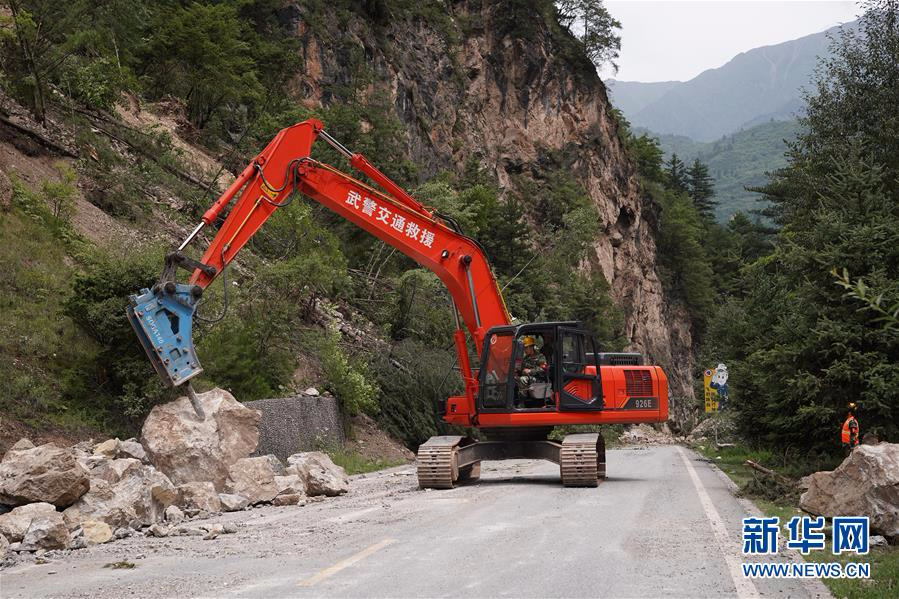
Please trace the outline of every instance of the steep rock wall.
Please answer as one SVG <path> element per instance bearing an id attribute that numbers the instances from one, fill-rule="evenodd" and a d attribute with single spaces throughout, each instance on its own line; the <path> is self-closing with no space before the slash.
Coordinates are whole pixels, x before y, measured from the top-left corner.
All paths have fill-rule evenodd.
<path id="1" fill-rule="evenodd" d="M 286 6 L 282 16 L 284 26 L 300 39 L 303 68 L 292 84 L 298 100 L 312 107 L 330 102 L 334 87 L 353 85 L 360 55 L 374 76 L 361 93 L 387 93 L 406 131 L 409 154 L 426 176 L 446 167 L 459 171 L 472 154 L 494 174 L 502 190 L 512 190 L 521 177 L 540 179 L 549 167 L 559 167 L 558 155 L 568 156 L 564 166 L 575 176 L 597 207 L 603 225 L 596 234 L 590 259 L 581 267 L 601 271 L 611 285 L 614 299 L 624 312 L 629 350 L 642 352 L 668 372 L 674 415 L 687 408 L 683 398 L 692 397 L 691 328 L 684 306 L 666 296 L 656 271 L 657 254 L 652 232 L 657 208 L 641 195 L 633 167 L 625 153 L 604 85 L 588 60 L 561 54 L 559 36 L 535 9 L 517 8 L 518 14 L 510 13 L 506 2 L 452 2 L 453 17 L 439 26 L 422 18 L 395 19 L 381 26 L 376 37 L 365 15 L 356 15 L 338 26 L 313 26 L 313 15 L 297 3 Z"/>

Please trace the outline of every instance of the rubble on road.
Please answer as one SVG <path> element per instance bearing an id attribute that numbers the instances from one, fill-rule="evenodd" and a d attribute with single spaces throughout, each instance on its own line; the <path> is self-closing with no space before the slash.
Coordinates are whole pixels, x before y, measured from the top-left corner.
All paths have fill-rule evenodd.
<path id="1" fill-rule="evenodd" d="M 652 426 L 648 424 L 639 424 L 632 426 L 619 436 L 619 441 L 626 444 L 637 445 L 666 445 L 676 442 L 667 427 L 667 425 L 663 425 L 663 430 L 657 430 Z"/>
<path id="2" fill-rule="evenodd" d="M 41 515 L 33 518 L 21 542 L 20 550 L 27 551 L 36 551 L 42 549 L 68 549 L 72 541 L 69 532 L 61 513 L 55 511 L 51 514 Z"/>
<path id="3" fill-rule="evenodd" d="M 800 507 L 809 513 L 830 518 L 834 516 L 866 516 L 870 518 L 871 532 L 899 541 L 899 451 L 899 444 L 880 443 L 876 445 L 860 445 L 833 471 L 818 472 L 804 478 L 802 483 L 807 489 L 800 498 Z"/>
<path id="4" fill-rule="evenodd" d="M 37 447 L 24 438 L 11 448 L 0 463 L 0 502 L 14 508 L 0 516 L 0 557 L 7 565 L 16 553 L 85 548 L 134 536 L 165 537 L 176 535 L 197 536 L 209 540 L 237 531 L 233 524 L 196 524 L 196 520 L 220 513 L 247 509 L 253 505 L 296 506 L 348 492 L 348 476 L 321 451 L 291 455 L 286 468 L 274 454 L 250 458 L 258 439 L 259 412 L 240 405 L 229 393 L 218 389 L 199 395 L 208 419 L 200 423 L 186 397 L 154 408 L 144 425 L 142 441 L 111 439 L 96 443 L 83 441 L 67 449 L 48 444 Z"/>
<path id="5" fill-rule="evenodd" d="M 17 542 L 21 541 L 34 518 L 47 515 L 56 512 L 56 508 L 51 504 L 43 502 L 39 502 L 18 507 L 7 513 L 0 516 L 0 533 L 10 542 Z"/>
<path id="6" fill-rule="evenodd" d="M 249 456 L 256 447 L 259 437 L 258 427 L 261 416 L 259 412 L 246 407 L 240 403 L 228 392 L 220 389 L 215 389 L 197 395 L 206 415 L 205 420 L 199 420 L 187 397 L 154 407 L 144 423 L 141 434 L 141 440 L 150 462 L 176 484 L 200 481 L 211 481 L 218 492 L 222 492 L 229 473 L 228 468 L 238 460 Z"/>
<path id="7" fill-rule="evenodd" d="M 731 419 L 717 415 L 712 417 L 704 419 L 695 427 L 690 432 L 687 438 L 688 443 L 697 443 L 703 441 L 721 442 L 726 440 L 730 441 L 734 440 L 736 433 L 736 428 Z"/>
<path id="8" fill-rule="evenodd" d="M 221 502 L 218 494 L 213 484 L 208 481 L 203 481 L 199 482 L 190 482 L 177 486 L 178 497 L 177 504 L 187 512 L 195 515 L 202 513 L 216 513 L 222 510 Z"/>
<path id="9" fill-rule="evenodd" d="M 128 475 L 113 483 L 101 478 L 92 479 L 90 491 L 63 512 L 67 523 L 73 529 L 86 520 L 95 520 L 107 523 L 113 527 L 127 526 L 136 521 L 140 526 L 148 526 L 161 520 L 165 509 L 176 501 L 177 494 L 174 486 L 166 476 L 152 467 L 141 464 L 139 468 L 128 471 Z"/>
<path id="10" fill-rule="evenodd" d="M 229 469 L 229 477 L 225 487 L 227 493 L 240 495 L 246 497 L 251 505 L 269 502 L 278 495 L 279 490 L 275 480 L 275 476 L 282 476 L 285 472 L 284 467 L 276 456 L 270 455 L 256 457 L 249 457 L 236 461 Z"/>
<path id="11" fill-rule="evenodd" d="M 249 501 L 247 498 L 240 495 L 230 494 L 219 494 L 219 499 L 222 507 L 222 511 L 230 512 L 243 510 L 249 506 Z"/>
<path id="12" fill-rule="evenodd" d="M 344 469 L 334 464 L 328 455 L 322 452 L 304 452 L 291 455 L 287 460 L 288 464 L 287 473 L 296 474 L 305 481 L 305 491 L 308 496 L 336 496 L 347 492 L 349 487 L 349 481 Z"/>
<path id="13" fill-rule="evenodd" d="M 69 448 L 61 448 L 49 443 L 36 447 L 26 439 L 22 439 L 9 450 L 0 463 L 0 503 L 10 506 L 16 506 L 37 502 L 47 502 L 63 508 L 72 504 L 88 491 L 90 484 L 88 472 L 77 460 L 74 452 Z"/>

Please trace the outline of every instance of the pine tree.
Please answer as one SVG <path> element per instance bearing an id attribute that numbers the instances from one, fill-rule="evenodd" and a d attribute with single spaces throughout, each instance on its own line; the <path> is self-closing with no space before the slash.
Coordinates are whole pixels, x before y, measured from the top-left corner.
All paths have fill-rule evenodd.
<path id="1" fill-rule="evenodd" d="M 688 193 L 689 189 L 686 168 L 685 164 L 678 157 L 676 153 L 673 153 L 666 164 L 665 174 L 666 186 L 677 192 Z"/>
<path id="2" fill-rule="evenodd" d="M 621 37 L 615 32 L 621 28 L 621 23 L 612 17 L 601 0 L 562 0 L 556 3 L 556 8 L 559 21 L 562 25 L 571 29 L 584 46 L 585 53 L 595 66 L 599 67 L 609 63 L 617 73 L 618 67 L 615 61 L 618 59 L 621 42 Z"/>
<path id="3" fill-rule="evenodd" d="M 714 184 L 713 180 L 709 174 L 708 167 L 696 158 L 686 173 L 688 192 L 698 212 L 703 216 L 710 220 L 714 220 L 714 209 L 718 202 L 714 198 Z"/>

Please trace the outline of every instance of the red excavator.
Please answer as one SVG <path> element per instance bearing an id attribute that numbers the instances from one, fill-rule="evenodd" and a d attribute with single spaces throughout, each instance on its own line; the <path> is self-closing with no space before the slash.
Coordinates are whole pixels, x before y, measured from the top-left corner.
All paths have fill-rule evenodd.
<path id="1" fill-rule="evenodd" d="M 325 132 L 320 121 L 308 120 L 281 130 L 202 216 L 202 220 L 175 251 L 168 255 L 158 284 L 131 297 L 127 315 L 156 370 L 168 385 L 188 383 L 187 392 L 201 419 L 203 412 L 189 381 L 202 371 L 192 343 L 192 319 L 203 290 L 217 278 L 274 211 L 287 204 L 293 192 L 301 193 L 387 243 L 437 275 L 449 290 L 456 319 L 454 342 L 465 393 L 441 401 L 439 412 L 445 424 L 479 428 L 483 441 L 457 435 L 432 437 L 418 448 L 418 480 L 422 488 L 450 488 L 458 481 L 479 477 L 481 461 L 517 458 L 545 459 L 559 464 L 563 486 L 596 486 L 605 475 L 605 449 L 602 436 L 596 433 L 569 434 L 560 442 L 547 439 L 555 426 L 664 422 L 667 418 L 667 379 L 660 366 L 643 365 L 639 353 L 601 353 L 592 336 L 576 322 L 513 323 L 484 253 L 477 242 L 463 234 L 452 220 L 441 216 L 409 195 L 359 154 L 351 152 Z M 331 145 L 380 190 L 309 156 L 317 137 Z M 213 226 L 227 205 L 236 197 L 236 201 L 198 262 L 182 253 L 204 227 Z M 178 267 L 191 272 L 188 284 L 175 281 Z M 466 330 L 476 351 L 475 365 L 470 361 Z"/>

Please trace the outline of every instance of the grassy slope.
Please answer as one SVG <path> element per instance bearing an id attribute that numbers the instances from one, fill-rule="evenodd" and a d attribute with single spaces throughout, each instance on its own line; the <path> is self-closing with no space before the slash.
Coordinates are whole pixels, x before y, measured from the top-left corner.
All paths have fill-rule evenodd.
<path id="1" fill-rule="evenodd" d="M 823 579 L 824 583 L 835 597 L 846 597 L 852 599 L 872 599 L 899 596 L 899 546 L 872 548 L 868 556 L 853 556 L 849 555 L 833 556 L 828 550 L 809 553 L 804 559 L 810 562 L 824 562 L 837 561 L 842 562 L 871 563 L 871 578 L 866 580 L 836 579 Z M 743 490 L 756 474 L 744 462 L 748 459 L 758 462 L 764 462 L 771 457 L 768 453 L 755 451 L 739 446 L 717 450 L 710 445 L 700 445 L 693 448 L 708 458 L 722 470 Z M 762 512 L 769 516 L 779 516 L 782 525 L 793 516 L 804 514 L 796 505 L 782 499 L 771 500 L 748 492 L 743 492 Z M 769 462 L 764 465 L 776 470 L 783 470 L 775 467 Z"/>
<path id="2" fill-rule="evenodd" d="M 20 202 L 9 211 L 0 212 L 0 269 L 4 274 L 4 283 L 0 287 L 0 411 L 32 426 L 60 425 L 65 428 L 94 427 L 98 426 L 83 405 L 70 401 L 70 396 L 83 384 L 84 366 L 98 350 L 92 342 L 79 333 L 74 324 L 62 312 L 62 303 L 69 294 L 74 271 L 74 262 L 48 211 L 39 207 L 22 208 Z"/>

